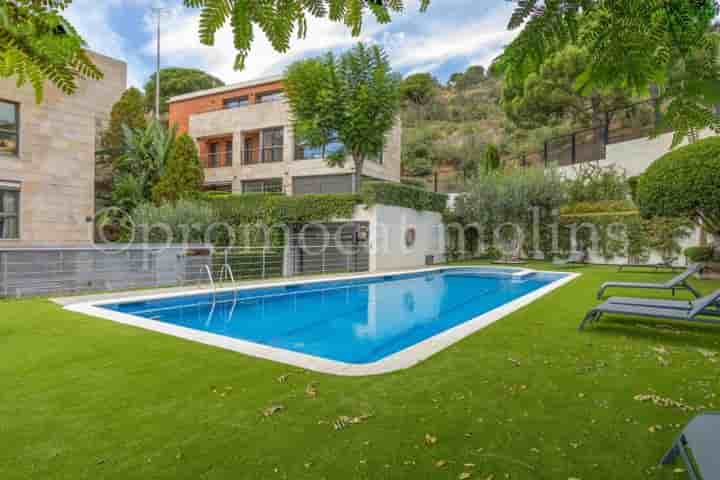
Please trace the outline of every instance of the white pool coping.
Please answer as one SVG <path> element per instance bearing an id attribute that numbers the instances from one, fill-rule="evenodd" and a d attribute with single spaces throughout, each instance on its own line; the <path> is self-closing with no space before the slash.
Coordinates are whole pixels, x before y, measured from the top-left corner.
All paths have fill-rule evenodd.
<path id="1" fill-rule="evenodd" d="M 510 276 L 521 278 L 534 273 L 561 274 L 565 277 L 492 310 L 377 361 L 364 364 L 350 364 L 256 343 L 140 317 L 103 308 L 106 304 L 126 303 L 194 295 L 213 294 L 213 289 L 199 289 L 190 291 L 145 295 L 98 301 L 83 301 L 66 305 L 64 309 L 129 325 L 240 353 L 254 357 L 273 361 L 323 373 L 344 376 L 364 376 L 384 374 L 409 368 L 423 361 L 474 333 L 490 325 L 579 277 L 579 273 L 519 269 Z M 292 281 L 250 284 L 237 287 L 236 290 L 245 290 L 307 284 L 375 278 L 395 275 L 412 274 L 457 269 L 507 270 L 507 267 L 478 266 L 440 266 L 418 270 L 375 273 L 330 279 L 296 279 Z M 231 291 L 235 288 L 219 288 L 216 293 Z"/>

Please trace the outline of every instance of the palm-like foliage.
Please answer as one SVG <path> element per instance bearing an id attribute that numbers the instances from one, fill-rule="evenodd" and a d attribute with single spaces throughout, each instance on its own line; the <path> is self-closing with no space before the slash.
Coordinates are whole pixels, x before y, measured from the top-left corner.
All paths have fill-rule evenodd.
<path id="1" fill-rule="evenodd" d="M 508 86 L 518 88 L 530 74 L 539 71 L 545 58 L 570 43 L 581 45 L 589 52 L 588 66 L 577 82 L 578 90 L 586 92 L 610 87 L 624 89 L 640 95 L 646 94 L 652 85 L 659 85 L 662 98 L 669 103 L 667 119 L 676 131 L 675 143 L 700 128 L 711 127 L 720 130 L 720 125 L 711 111 L 720 87 L 720 75 L 717 37 L 711 30 L 712 21 L 718 13 L 717 0 L 518 0 L 516 9 L 510 20 L 509 28 L 524 28 L 503 54 L 498 64 L 505 74 Z"/>
<path id="2" fill-rule="evenodd" d="M 352 34 L 357 36 L 362 29 L 363 15 L 370 11 L 381 24 L 391 22 L 391 13 L 403 11 L 404 5 L 403 0 L 183 0 L 186 7 L 201 8 L 199 40 L 205 45 L 214 45 L 215 34 L 228 22 L 232 27 L 235 47 L 237 51 L 235 67 L 241 69 L 250 50 L 256 25 L 263 31 L 275 49 L 280 52 L 285 52 L 289 49 L 292 36 L 297 33 L 298 38 L 304 38 L 307 32 L 307 16 L 326 17 L 335 22 L 341 22 L 351 28 Z M 425 10 L 431 0 L 420 0 L 421 9 Z"/>
<path id="3" fill-rule="evenodd" d="M 117 206 L 121 206 L 129 211 L 141 201 L 149 201 L 152 196 L 152 189 L 158 182 L 175 151 L 176 127 L 168 130 L 157 121 L 153 121 L 144 129 L 132 129 L 124 125 L 123 155 L 118 159 L 113 190 L 113 203 Z"/>
<path id="4" fill-rule="evenodd" d="M 44 81 L 49 80 L 67 95 L 76 92 L 78 77 L 97 79 L 101 78 L 102 74 L 89 57 L 84 49 L 85 43 L 72 26 L 60 14 L 71 2 L 71 0 L 1 0 L 0 5 L 0 77 L 16 76 L 18 87 L 29 82 L 34 88 L 38 102 L 42 101 Z"/>

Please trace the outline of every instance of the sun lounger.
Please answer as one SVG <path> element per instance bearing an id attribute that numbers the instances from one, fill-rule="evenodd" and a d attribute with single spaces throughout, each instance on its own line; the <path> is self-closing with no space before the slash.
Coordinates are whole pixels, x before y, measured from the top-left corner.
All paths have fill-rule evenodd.
<path id="1" fill-rule="evenodd" d="M 720 301 L 720 289 L 714 293 L 690 302 L 677 302 L 669 303 L 663 300 L 643 299 L 631 299 L 623 297 L 615 297 L 592 309 L 581 322 L 579 330 L 583 330 L 588 323 L 594 323 L 599 321 L 604 314 L 664 319 L 697 323 L 720 324 L 720 319 L 712 317 L 718 317 L 717 308 Z"/>
<path id="2" fill-rule="evenodd" d="M 663 269 L 669 269 L 674 271 L 676 267 L 675 267 L 674 263 L 678 258 L 673 258 L 671 259 L 667 259 L 660 262 L 655 263 L 651 264 L 633 263 L 622 264 L 618 265 L 618 272 L 622 272 L 626 268 L 652 268 L 656 271 Z"/>
<path id="3" fill-rule="evenodd" d="M 684 460 L 689 477 L 694 480 L 713 479 L 720 478 L 720 455 L 718 455 L 718 444 L 720 444 L 720 413 L 709 412 L 697 416 L 687 425 L 675 441 L 672 447 L 660 462 L 664 465 L 672 465 L 678 456 Z"/>
<path id="4" fill-rule="evenodd" d="M 687 281 L 691 276 L 702 270 L 703 264 L 694 264 L 688 268 L 685 272 L 664 283 L 649 283 L 627 282 L 607 282 L 602 285 L 597 296 L 599 300 L 602 296 L 607 288 L 630 288 L 643 289 L 666 290 L 671 290 L 674 296 L 676 290 L 688 290 L 697 298 L 701 296 L 699 292 L 690 285 Z"/>

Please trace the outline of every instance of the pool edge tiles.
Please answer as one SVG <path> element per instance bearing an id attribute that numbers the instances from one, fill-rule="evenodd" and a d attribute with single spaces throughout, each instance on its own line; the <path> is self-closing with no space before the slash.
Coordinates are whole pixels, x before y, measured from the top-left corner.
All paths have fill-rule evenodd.
<path id="1" fill-rule="evenodd" d="M 66 305 L 65 309 L 133 326 L 256 357 L 323 373 L 345 376 L 363 376 L 383 374 L 412 367 L 470 335 L 492 324 L 511 313 L 529 304 L 579 277 L 580 273 L 538 271 L 523 269 L 511 272 L 506 269 L 481 266 L 441 266 L 419 270 L 366 274 L 339 278 L 299 279 L 283 282 L 266 282 L 241 286 L 237 290 L 249 290 L 296 285 L 307 285 L 337 281 L 348 281 L 381 278 L 390 276 L 461 270 L 482 270 L 488 273 L 500 272 L 516 278 L 534 274 L 564 275 L 563 277 L 478 316 L 447 329 L 376 361 L 361 364 L 347 363 L 227 336 L 146 318 L 109 309 L 111 305 L 193 296 L 212 295 L 212 289 L 192 290 L 181 294 L 175 293 L 154 294 L 116 299 L 75 303 Z M 233 288 L 225 288 L 217 292 L 230 292 Z"/>

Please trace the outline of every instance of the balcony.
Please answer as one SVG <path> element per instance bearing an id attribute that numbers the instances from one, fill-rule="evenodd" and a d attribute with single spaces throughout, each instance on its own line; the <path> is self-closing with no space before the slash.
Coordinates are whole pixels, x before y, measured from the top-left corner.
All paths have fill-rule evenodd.
<path id="1" fill-rule="evenodd" d="M 275 163 L 282 162 L 284 149 L 283 145 L 277 145 L 273 146 L 267 146 L 260 148 L 255 148 L 245 149 L 240 152 L 241 162 L 242 165 L 252 165 L 268 163 Z"/>
<path id="2" fill-rule="evenodd" d="M 205 154 L 200 156 L 200 162 L 202 167 L 208 169 L 212 168 L 216 168 L 231 167 L 233 163 L 233 155 L 232 150 L 225 150 L 223 151 L 213 152 Z"/>

